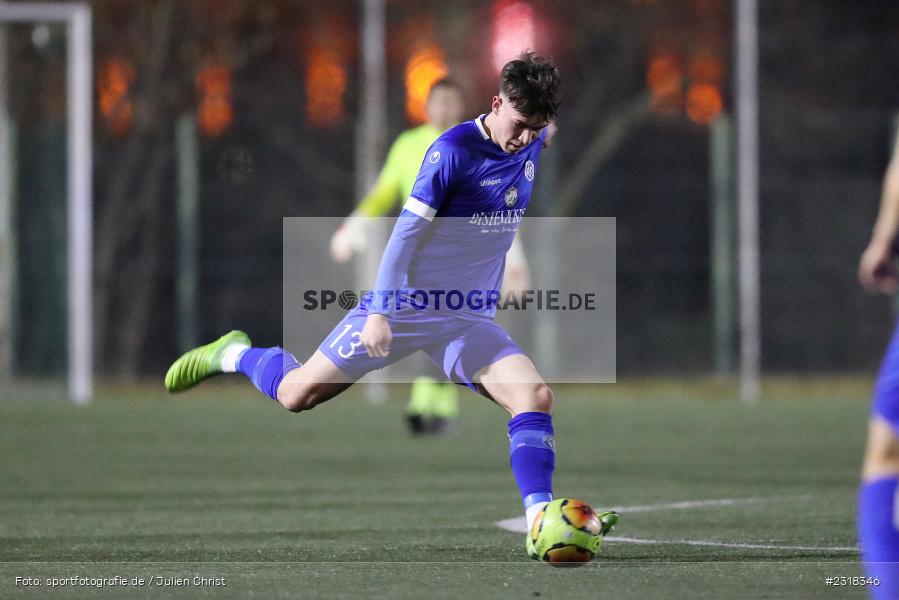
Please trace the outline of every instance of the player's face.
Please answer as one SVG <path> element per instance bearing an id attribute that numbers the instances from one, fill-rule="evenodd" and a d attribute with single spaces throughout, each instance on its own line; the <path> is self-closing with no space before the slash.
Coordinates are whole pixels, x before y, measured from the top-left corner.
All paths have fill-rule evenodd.
<path id="1" fill-rule="evenodd" d="M 463 102 L 461 92 L 454 87 L 442 86 L 431 91 L 425 109 L 428 122 L 443 132 L 461 121 L 463 113 Z"/>
<path id="2" fill-rule="evenodd" d="M 519 151 L 535 140 L 540 133 L 549 123 L 543 118 L 538 116 L 528 118 L 521 114 L 503 95 L 493 97 L 492 111 L 496 117 L 494 124 L 494 131 L 491 132 L 495 142 L 507 153 L 514 153 Z"/>

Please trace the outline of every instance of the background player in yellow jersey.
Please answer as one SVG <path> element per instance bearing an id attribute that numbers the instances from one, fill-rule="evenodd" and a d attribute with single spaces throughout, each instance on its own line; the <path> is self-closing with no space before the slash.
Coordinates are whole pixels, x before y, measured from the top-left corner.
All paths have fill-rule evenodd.
<path id="1" fill-rule="evenodd" d="M 356 208 L 332 236 L 330 250 L 332 258 L 340 264 L 350 260 L 355 253 L 363 251 L 366 247 L 364 219 L 370 217 L 383 217 L 398 211 L 409 195 L 421 166 L 422 159 L 430 146 L 442 133 L 462 120 L 464 111 L 463 91 L 453 80 L 445 78 L 433 83 L 425 107 L 427 122 L 403 132 L 397 137 L 389 151 L 384 165 L 373 187 Z M 440 433 L 450 429 L 459 412 L 456 385 L 443 381 L 443 373 L 434 368 L 435 376 L 420 376 L 414 380 L 407 412 L 407 422 L 414 433 Z M 529 274 L 523 251 L 517 238 L 507 256 L 504 283 L 505 290 L 521 290 L 529 287 Z"/>
<path id="2" fill-rule="evenodd" d="M 332 236 L 331 247 L 332 257 L 339 262 L 347 262 L 354 253 L 362 249 L 364 244 L 360 245 L 354 234 L 352 217 L 383 217 L 391 214 L 403 204 L 410 193 L 421 166 L 422 160 L 428 148 L 444 131 L 461 122 L 464 112 L 462 91 L 452 79 L 440 79 L 432 85 L 425 105 L 426 123 L 404 131 L 399 134 L 389 150 L 385 163 L 374 185 L 340 229 Z"/>

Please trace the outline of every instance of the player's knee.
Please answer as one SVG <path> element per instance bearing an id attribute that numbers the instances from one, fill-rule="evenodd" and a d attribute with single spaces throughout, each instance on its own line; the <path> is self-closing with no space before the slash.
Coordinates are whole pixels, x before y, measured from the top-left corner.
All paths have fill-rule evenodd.
<path id="1" fill-rule="evenodd" d="M 533 394 L 533 410 L 536 412 L 541 412 L 551 414 L 554 406 L 554 394 L 550 386 L 545 383 L 536 384 Z"/>
<path id="2" fill-rule="evenodd" d="M 278 389 L 278 402 L 288 410 L 295 413 L 307 410 L 310 410 L 325 400 L 320 386 L 312 385 L 294 385 L 284 390 Z"/>
<path id="3" fill-rule="evenodd" d="M 899 473 L 899 450 L 896 446 L 892 445 L 871 445 L 866 452 L 863 469 L 866 474 L 877 474 L 885 472 L 895 473 Z"/>
<path id="4" fill-rule="evenodd" d="M 868 479 L 890 474 L 890 475 L 899 473 L 899 441 L 896 437 L 890 425 L 881 419 L 876 419 L 871 423 L 863 467 L 863 478 Z"/>

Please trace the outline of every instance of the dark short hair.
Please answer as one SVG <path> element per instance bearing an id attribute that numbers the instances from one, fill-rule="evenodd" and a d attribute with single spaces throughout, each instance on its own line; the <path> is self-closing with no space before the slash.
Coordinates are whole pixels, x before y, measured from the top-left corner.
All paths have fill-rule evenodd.
<path id="1" fill-rule="evenodd" d="M 506 96 L 516 110 L 526 117 L 540 116 L 550 121 L 556 117 L 561 100 L 559 90 L 561 79 L 559 71 L 554 63 L 532 52 L 528 51 L 522 53 L 518 58 L 505 64 L 500 74 L 500 92 Z"/>
<path id="2" fill-rule="evenodd" d="M 453 79 L 449 77 L 446 77 L 439 79 L 432 84 L 429 90 L 428 95 L 429 98 L 434 91 L 440 89 L 452 89 L 457 91 L 461 93 L 461 86 Z"/>

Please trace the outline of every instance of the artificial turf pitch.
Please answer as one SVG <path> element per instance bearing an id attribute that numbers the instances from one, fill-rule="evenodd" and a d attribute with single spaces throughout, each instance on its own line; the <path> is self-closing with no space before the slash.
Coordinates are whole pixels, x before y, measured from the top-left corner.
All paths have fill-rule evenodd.
<path id="1" fill-rule="evenodd" d="M 461 424 L 456 432 L 440 438 L 410 438 L 401 420 L 407 387 L 391 386 L 391 401 L 379 406 L 366 403 L 357 389 L 310 412 L 294 415 L 273 404 L 236 377 L 222 378 L 179 396 L 167 396 L 154 385 L 105 390 L 91 407 L 74 407 L 57 398 L 29 398 L 11 391 L 0 398 L 0 597 L 130 597 L 391 598 L 823 598 L 864 597 L 862 587 L 826 586 L 825 577 L 860 576 L 854 526 L 855 492 L 867 418 L 866 386 L 794 384 L 769 388 L 768 398 L 755 406 L 741 405 L 726 386 L 661 383 L 649 385 L 557 386 L 556 433 L 557 445 L 556 496 L 580 497 L 597 507 L 642 506 L 629 514 L 625 507 L 615 536 L 644 542 L 608 541 L 595 562 L 582 569 L 554 569 L 527 559 L 522 534 L 502 530 L 495 523 L 522 513 L 509 466 L 505 412 L 486 400 L 462 390 Z M 151 579 L 148 587 L 61 587 L 50 591 L 46 577 L 115 577 Z M 225 586 L 156 586 L 156 576 L 224 578 Z M 686 508 L 651 504 L 733 498 L 737 503 Z M 44 579 L 42 587 L 16 587 L 16 576 Z"/>

